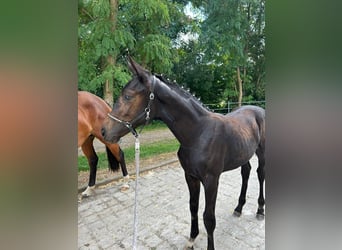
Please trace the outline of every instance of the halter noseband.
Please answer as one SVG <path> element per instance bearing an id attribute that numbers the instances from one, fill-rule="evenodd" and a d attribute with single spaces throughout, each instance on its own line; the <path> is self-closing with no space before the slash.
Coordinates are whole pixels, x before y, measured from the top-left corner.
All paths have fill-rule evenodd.
<path id="1" fill-rule="evenodd" d="M 135 118 L 129 122 L 128 121 L 124 121 L 114 116 L 109 113 L 106 115 L 112 119 L 120 123 L 130 130 L 129 131 L 133 134 L 133 136 L 137 138 L 138 137 L 138 133 L 137 132 L 133 127 L 133 123 L 134 123 L 139 120 L 143 116 L 146 114 L 145 121 L 146 119 L 146 122 L 144 126 L 149 123 L 150 117 L 150 113 L 151 109 L 150 108 L 151 104 L 154 99 L 154 92 L 155 78 L 156 78 L 153 74 L 153 80 L 151 84 L 151 88 L 149 96 L 149 101 L 146 107 L 142 113 L 141 113 Z"/>

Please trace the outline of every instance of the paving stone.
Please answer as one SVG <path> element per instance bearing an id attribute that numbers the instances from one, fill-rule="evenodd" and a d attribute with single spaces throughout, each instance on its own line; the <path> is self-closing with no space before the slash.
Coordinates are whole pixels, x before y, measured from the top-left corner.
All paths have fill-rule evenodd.
<path id="1" fill-rule="evenodd" d="M 139 177 L 138 192 L 138 238 L 137 245 L 139 250 L 150 249 L 183 249 L 189 236 L 191 216 L 189 209 L 189 195 L 183 171 L 178 162 L 152 171 L 148 174 L 144 174 Z M 96 195 L 81 201 L 78 205 L 78 234 L 79 239 L 78 244 L 78 249 L 132 249 L 135 187 L 134 181 L 132 181 L 130 190 L 121 193 L 118 185 L 110 185 L 104 188 L 96 189 Z M 257 158 L 253 157 L 251 161 L 252 169 L 249 181 L 246 202 L 241 217 L 237 218 L 232 215 L 233 211 L 237 204 L 241 186 L 241 180 L 240 169 L 223 173 L 220 178 L 216 207 L 216 220 L 217 224 L 214 234 L 216 249 L 265 249 L 265 222 L 257 220 L 255 216 L 258 207 L 257 200 L 259 193 L 259 186 L 256 172 Z M 203 187 L 201 186 L 199 213 L 199 228 L 200 232 L 194 243 L 195 249 L 206 249 L 207 239 L 206 232 L 203 221 L 204 203 L 204 196 Z"/>

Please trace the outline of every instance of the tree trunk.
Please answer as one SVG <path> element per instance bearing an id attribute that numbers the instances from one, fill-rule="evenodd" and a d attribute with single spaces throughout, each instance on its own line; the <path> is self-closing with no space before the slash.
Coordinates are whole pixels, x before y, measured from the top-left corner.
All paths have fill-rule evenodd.
<path id="1" fill-rule="evenodd" d="M 109 80 L 106 80 L 104 85 L 103 92 L 104 96 L 103 99 L 111 106 L 113 106 L 114 101 L 113 98 L 113 87 Z M 107 58 L 107 63 L 113 67 L 114 67 L 115 63 L 113 56 L 109 55 Z"/>
<path id="2" fill-rule="evenodd" d="M 111 86 L 111 84 L 109 80 L 106 80 L 104 84 L 103 91 L 104 95 L 103 99 L 112 106 L 114 102 L 113 98 L 114 86 Z M 112 24 L 112 26 L 111 31 L 114 32 L 116 28 L 116 20 L 118 8 L 118 1 L 120 0 L 110 0 L 110 20 Z M 110 54 L 107 58 L 107 66 L 114 67 L 116 59 L 111 55 Z"/>
<path id="3" fill-rule="evenodd" d="M 238 107 L 242 106 L 241 105 L 243 93 L 242 86 L 242 82 L 240 74 L 240 69 L 241 68 L 237 67 L 237 78 L 239 89 L 238 103 Z"/>

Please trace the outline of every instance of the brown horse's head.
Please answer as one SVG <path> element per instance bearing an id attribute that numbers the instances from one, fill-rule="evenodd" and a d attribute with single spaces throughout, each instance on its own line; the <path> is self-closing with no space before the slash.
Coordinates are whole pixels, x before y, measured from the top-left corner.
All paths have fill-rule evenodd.
<path id="1" fill-rule="evenodd" d="M 108 115 L 103 124 L 102 130 L 102 134 L 105 140 L 111 142 L 116 142 L 123 136 L 130 132 L 135 133 L 135 128 L 145 123 L 146 121 L 146 117 L 150 118 L 150 111 L 154 96 L 149 95 L 153 92 L 154 77 L 151 73 L 138 64 L 132 59 L 129 57 L 128 65 L 130 70 L 133 74 L 133 79 L 129 81 L 123 89 L 120 96 L 115 103 L 112 110 Z"/>

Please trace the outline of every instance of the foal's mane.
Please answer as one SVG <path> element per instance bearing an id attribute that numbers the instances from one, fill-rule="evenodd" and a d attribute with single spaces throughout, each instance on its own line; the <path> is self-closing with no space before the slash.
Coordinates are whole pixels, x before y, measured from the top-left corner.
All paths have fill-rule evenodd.
<path id="1" fill-rule="evenodd" d="M 159 80 L 163 82 L 167 85 L 173 90 L 186 99 L 190 99 L 192 100 L 199 105 L 209 111 L 211 111 L 208 107 L 201 102 L 197 97 L 189 92 L 189 90 L 185 90 L 184 87 L 179 86 L 175 81 L 173 82 L 172 82 L 168 79 L 166 79 L 163 75 L 155 74 L 154 74 Z"/>

